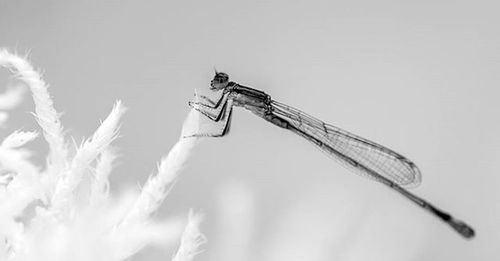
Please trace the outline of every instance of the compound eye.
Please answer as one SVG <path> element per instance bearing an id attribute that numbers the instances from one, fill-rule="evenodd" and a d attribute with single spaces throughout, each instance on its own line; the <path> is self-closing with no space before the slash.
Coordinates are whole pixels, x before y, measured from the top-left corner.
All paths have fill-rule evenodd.
<path id="1" fill-rule="evenodd" d="M 218 83 L 223 83 L 228 81 L 229 79 L 228 75 L 224 73 L 217 73 L 215 77 L 214 76 L 214 80 Z"/>

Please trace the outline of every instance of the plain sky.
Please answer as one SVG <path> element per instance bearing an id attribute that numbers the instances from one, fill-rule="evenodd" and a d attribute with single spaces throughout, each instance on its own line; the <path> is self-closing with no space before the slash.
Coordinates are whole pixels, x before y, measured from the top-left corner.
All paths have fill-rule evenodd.
<path id="1" fill-rule="evenodd" d="M 121 99 L 128 108 L 121 130 L 122 136 L 116 143 L 122 156 L 112 178 L 112 190 L 142 184 L 154 170 L 156 163 L 176 141 L 194 89 L 207 94 L 214 67 L 229 74 L 234 81 L 263 90 L 277 100 L 301 109 L 323 120 L 399 151 L 417 163 L 423 174 L 423 183 L 412 191 L 476 227 L 477 237 L 471 241 L 464 240 L 443 224 L 395 193 L 378 184 L 354 175 L 304 141 L 242 110 L 235 110 L 230 136 L 220 139 L 208 139 L 197 147 L 185 171 L 170 194 L 158 216 L 183 215 L 190 208 L 203 210 L 208 218 L 202 228 L 210 241 L 196 260 L 410 260 L 500 260 L 500 182 L 498 163 L 500 159 L 500 18 L 498 1 L 93 1 L 0 1 L 0 46 L 23 53 L 30 51 L 30 58 L 43 72 L 68 133 L 80 141 L 82 136 L 88 137 L 109 112 L 115 100 Z M 28 112 L 33 110 L 32 102 L 25 102 L 9 122 L 11 128 L 33 129 L 37 126 Z M 165 260 L 165 253 L 149 249 L 136 260 Z M 42 158 L 47 148 L 39 141 L 38 157 Z M 229 228 L 238 223 L 242 239 Z M 243 208 L 228 213 L 224 204 Z M 4 84 L 7 72 L 0 72 Z"/>

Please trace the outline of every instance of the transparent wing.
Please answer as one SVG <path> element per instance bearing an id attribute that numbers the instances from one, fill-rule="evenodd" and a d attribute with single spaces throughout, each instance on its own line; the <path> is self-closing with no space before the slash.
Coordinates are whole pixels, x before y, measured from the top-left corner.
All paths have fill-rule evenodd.
<path id="1" fill-rule="evenodd" d="M 390 180 L 399 185 L 409 187 L 414 187 L 419 185 L 421 181 L 421 175 L 419 170 L 415 164 L 400 154 L 388 148 L 348 132 L 339 128 L 325 123 L 299 110 L 284 104 L 272 100 L 273 113 L 287 120 L 296 128 L 324 144 L 321 146 L 316 146 L 328 155 L 340 161 L 340 162 L 354 170 L 358 174 L 380 181 L 383 181 L 375 175 L 366 170 L 366 168 Z M 332 150 L 344 155 L 348 160 L 331 152 Z M 358 164 L 362 165 L 363 167 L 356 166 Z M 329 149 L 324 148 L 328 145 Z"/>

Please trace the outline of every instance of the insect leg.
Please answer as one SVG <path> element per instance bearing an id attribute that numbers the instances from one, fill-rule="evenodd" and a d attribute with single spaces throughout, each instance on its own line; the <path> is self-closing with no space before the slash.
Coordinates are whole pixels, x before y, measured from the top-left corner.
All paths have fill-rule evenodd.
<path id="1" fill-rule="evenodd" d="M 207 104 L 200 102 L 194 102 L 190 101 L 189 104 L 190 106 L 195 105 L 199 105 L 206 108 L 211 109 L 215 109 L 219 108 L 220 105 L 226 102 L 229 95 L 229 93 L 225 93 L 227 94 L 223 94 L 217 102 L 215 102 L 205 96 L 195 94 L 195 97 L 197 97 L 201 98 L 211 104 Z"/>
<path id="2" fill-rule="evenodd" d="M 208 118 L 212 120 L 213 121 L 219 121 L 227 105 L 229 98 L 229 93 L 227 93 L 222 96 L 214 107 L 198 102 L 189 102 L 189 106 L 200 112 Z"/>
<path id="3" fill-rule="evenodd" d="M 223 127 L 220 132 L 208 133 L 198 133 L 193 135 L 185 136 L 184 135 L 185 138 L 192 137 L 222 137 L 228 134 L 229 133 L 232 116 L 232 102 L 230 101 L 223 105 L 224 109 L 219 116 L 215 119 L 209 118 L 212 120 L 216 122 L 221 122 Z M 195 108 L 198 112 L 204 113 L 203 111 Z"/>
<path id="4" fill-rule="evenodd" d="M 224 114 L 229 102 L 227 101 L 226 100 L 222 106 L 220 106 L 220 109 L 216 110 L 209 109 L 200 107 L 200 104 L 192 103 L 189 104 L 192 108 L 201 113 L 211 120 L 215 122 L 219 122 L 224 115 Z M 215 115 L 213 114 L 212 113 L 212 112 L 216 113 Z M 232 101 L 231 103 L 231 108 L 232 106 Z"/>
<path id="5" fill-rule="evenodd" d="M 215 108 L 217 103 L 222 99 L 222 95 L 221 98 L 219 99 L 220 100 L 216 102 L 206 96 L 202 95 L 199 95 L 196 93 L 193 95 L 197 98 L 199 98 L 208 103 L 214 108 Z"/>

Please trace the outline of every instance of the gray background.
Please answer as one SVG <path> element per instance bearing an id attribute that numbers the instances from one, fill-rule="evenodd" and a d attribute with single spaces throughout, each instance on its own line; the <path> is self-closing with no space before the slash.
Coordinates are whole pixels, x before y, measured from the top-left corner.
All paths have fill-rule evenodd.
<path id="1" fill-rule="evenodd" d="M 23 53 L 30 49 L 33 63 L 43 70 L 57 109 L 64 112 L 62 120 L 70 136 L 88 137 L 110 110 L 115 99 L 122 99 L 129 110 L 124 119 L 121 138 L 116 142 L 122 156 L 112 178 L 113 191 L 143 183 L 161 157 L 176 141 L 194 89 L 207 93 L 214 66 L 228 73 L 235 81 L 264 90 L 278 100 L 299 108 L 323 120 L 391 147 L 414 160 L 422 170 L 424 183 L 413 191 L 472 224 L 477 229 L 477 239 L 465 241 L 440 222 L 385 187 L 352 174 L 299 138 L 267 123 L 242 110 L 235 110 L 231 133 L 227 138 L 206 140 L 198 146 L 188 166 L 158 214 L 158 218 L 185 214 L 190 207 L 205 210 L 207 218 L 202 228 L 210 240 L 197 260 L 498 260 L 500 237 L 500 183 L 498 163 L 500 159 L 499 85 L 500 81 L 500 43 L 498 5 L 495 1 L 83 1 L 0 1 L 0 45 Z M 2 135 L 15 128 L 33 129 L 37 127 L 28 112 L 34 109 L 28 99 L 12 117 Z M 136 260 L 166 260 L 172 252 L 149 249 L 137 256 Z M 35 145 L 40 160 L 46 151 L 45 143 L 38 141 Z M 5 84 L 7 72 L 2 71 L 0 77 Z"/>

